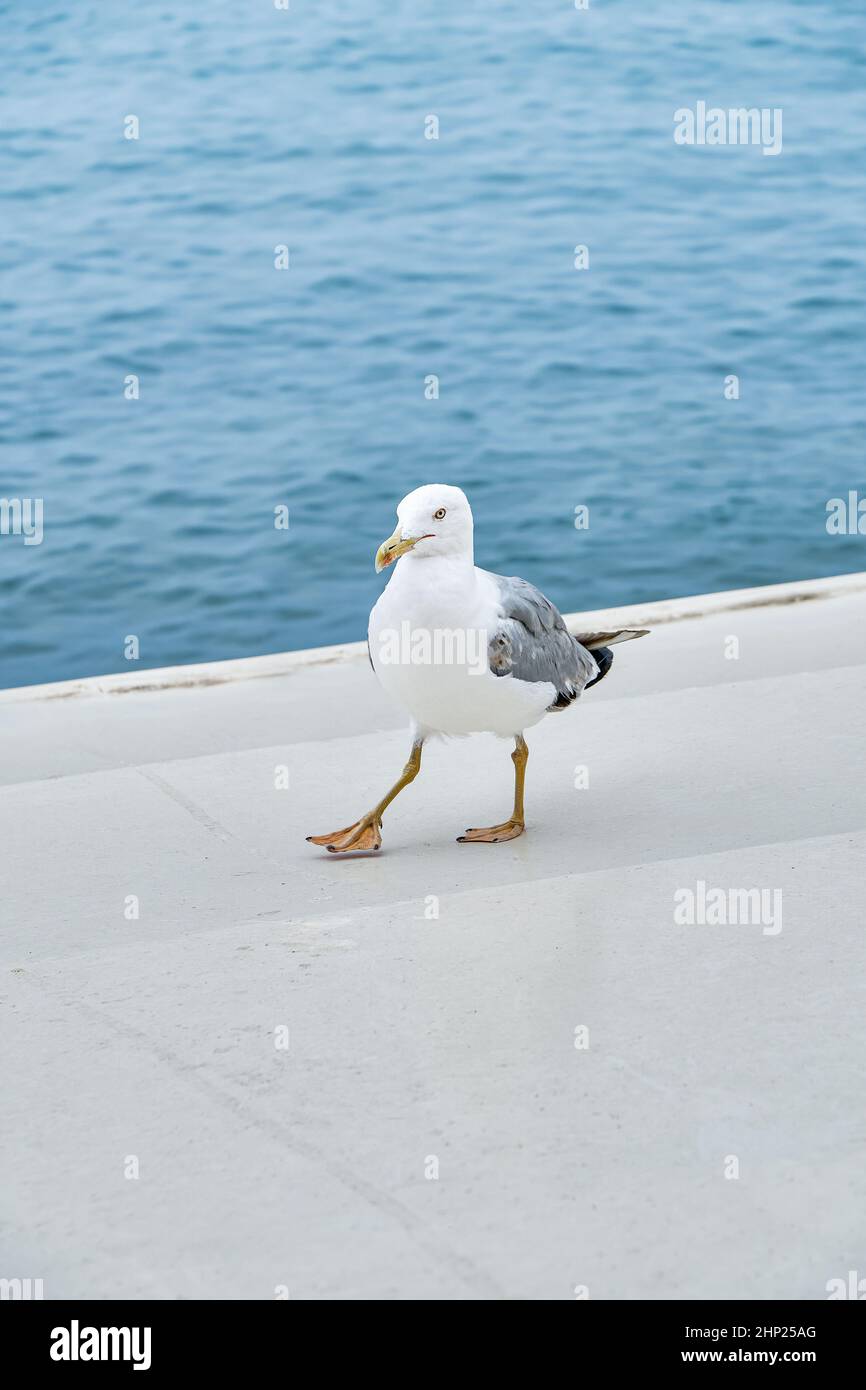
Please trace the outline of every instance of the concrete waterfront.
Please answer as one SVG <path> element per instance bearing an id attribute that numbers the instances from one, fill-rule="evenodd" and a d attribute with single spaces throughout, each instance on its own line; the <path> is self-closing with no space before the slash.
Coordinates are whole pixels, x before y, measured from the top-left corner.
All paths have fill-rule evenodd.
<path id="1" fill-rule="evenodd" d="M 46 1297 L 437 1298 L 826 1297 L 827 1283 L 862 1267 L 865 1234 L 863 869 L 866 823 L 862 722 L 866 687 L 866 575 L 619 610 L 610 621 L 655 626 L 650 638 L 618 648 L 611 677 L 574 707 L 530 732 L 526 837 L 498 846 L 455 844 L 465 827 L 500 820 L 511 804 L 510 748 L 486 736 L 430 747 L 420 776 L 386 816 L 381 856 L 338 862 L 305 844 L 304 835 L 350 822 L 393 779 L 408 749 L 402 716 L 384 703 L 362 646 L 3 692 L 0 696 L 4 1105 L 2 1276 L 42 1278 Z M 779 931 L 761 908 L 712 918 L 708 894 L 779 893 Z M 690 920 L 675 920 L 677 901 L 695 904 Z"/>

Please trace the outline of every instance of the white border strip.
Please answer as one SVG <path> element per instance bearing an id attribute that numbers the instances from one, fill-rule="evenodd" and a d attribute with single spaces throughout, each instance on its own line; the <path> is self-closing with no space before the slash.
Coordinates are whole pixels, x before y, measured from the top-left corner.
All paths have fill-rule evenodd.
<path id="1" fill-rule="evenodd" d="M 366 641 L 227 661 L 130 672 L 0 690 L 0 703 L 74 698 L 80 696 L 117 695 L 206 686 L 288 675 L 310 666 L 342 664 L 367 660 Z M 603 630 L 610 627 L 649 627 L 744 609 L 783 605 L 866 592 L 866 571 L 842 576 L 720 592 L 564 615 L 571 632 Z"/>

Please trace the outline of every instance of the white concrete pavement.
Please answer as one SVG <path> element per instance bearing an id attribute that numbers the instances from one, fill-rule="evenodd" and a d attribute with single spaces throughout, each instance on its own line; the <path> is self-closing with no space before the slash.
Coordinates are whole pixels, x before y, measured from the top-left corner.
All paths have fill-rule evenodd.
<path id="1" fill-rule="evenodd" d="M 866 684 L 866 575 L 682 605 L 656 606 L 653 636 L 618 649 L 610 677 L 575 706 L 530 732 L 526 837 L 503 845 L 456 845 L 463 828 L 501 819 L 510 809 L 512 767 L 506 745 L 485 737 L 430 747 L 420 776 L 387 813 L 380 857 L 339 861 L 305 844 L 304 835 L 349 823 L 393 778 L 407 751 L 401 716 L 387 705 L 360 649 L 85 683 L 0 694 L 3 1054 L 6 1064 L 0 1277 L 43 1277 L 46 1296 L 270 1298 L 284 1286 L 294 1298 L 572 1298 L 580 1285 L 594 1298 L 824 1297 L 827 1280 L 866 1267 L 866 1110 L 862 1081 L 866 984 L 862 886 L 866 815 L 862 722 Z M 763 888 L 780 895 L 781 918 L 736 925 L 676 925 L 673 895 L 701 881 L 724 890 Z M 289 790 L 274 787 L 278 767 L 288 769 Z M 725 658 L 728 637 L 739 639 L 739 659 Z M 589 787 L 575 787 L 575 768 L 588 769 Z"/>

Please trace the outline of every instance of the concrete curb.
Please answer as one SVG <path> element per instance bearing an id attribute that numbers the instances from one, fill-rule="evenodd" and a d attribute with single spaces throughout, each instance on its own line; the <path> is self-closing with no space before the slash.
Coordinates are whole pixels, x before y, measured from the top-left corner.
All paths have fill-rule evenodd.
<path id="1" fill-rule="evenodd" d="M 361 662 L 367 659 L 366 641 L 231 660 L 103 675 L 60 682 L 0 690 L 0 703 L 7 703 L 130 694 L 186 687 L 199 687 L 288 675 L 307 667 Z M 866 572 L 691 596 L 564 615 L 571 632 L 630 626 L 653 627 L 729 611 L 790 604 L 841 596 L 866 591 Z"/>

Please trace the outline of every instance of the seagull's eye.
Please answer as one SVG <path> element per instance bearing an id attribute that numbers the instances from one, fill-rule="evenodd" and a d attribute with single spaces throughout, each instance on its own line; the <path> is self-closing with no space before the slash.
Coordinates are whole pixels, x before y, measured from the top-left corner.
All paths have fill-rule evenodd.
<path id="1" fill-rule="evenodd" d="M 433 519 L 438 521 L 444 519 L 446 512 L 446 508 L 440 508 L 435 511 L 433 515 Z"/>

